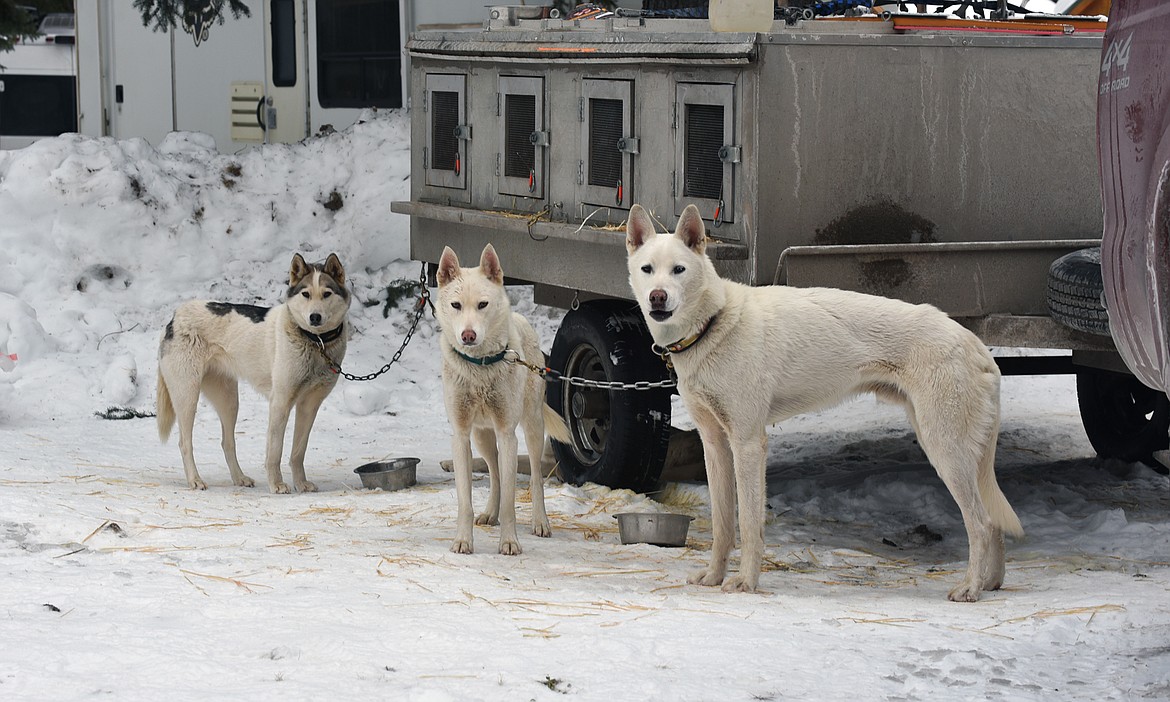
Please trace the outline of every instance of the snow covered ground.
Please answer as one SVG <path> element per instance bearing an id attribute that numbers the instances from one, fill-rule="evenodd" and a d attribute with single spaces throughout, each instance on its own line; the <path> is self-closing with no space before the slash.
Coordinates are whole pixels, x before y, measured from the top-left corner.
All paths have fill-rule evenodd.
<path id="1" fill-rule="evenodd" d="M 317 262 L 336 251 L 348 267 L 355 298 L 347 371 L 366 374 L 382 366 L 398 346 L 409 318 L 402 306 L 383 314 L 386 287 L 419 271 L 408 259 L 406 219 L 389 213 L 389 202 L 408 197 L 408 127 L 404 114 L 377 113 L 345 133 L 223 156 L 198 134 L 175 134 L 162 144 L 64 136 L 0 155 L 0 357 L 18 356 L 0 385 L 0 700 L 394 699 L 399 700 L 725 700 L 1170 699 L 1170 488 L 1167 478 L 1139 465 L 1100 464 L 1082 434 L 1070 377 L 1005 378 L 999 476 L 1029 535 L 1009 546 L 1006 588 L 970 605 L 945 600 L 965 564 L 966 543 L 957 509 L 917 448 L 898 411 L 866 399 L 772 428 L 767 564 L 760 595 L 732 595 L 684 583 L 710 547 L 709 501 L 704 484 L 673 484 L 656 498 L 550 480 L 548 504 L 555 535 L 546 541 L 521 532 L 522 556 L 495 554 L 496 528 L 477 528 L 475 555 L 453 555 L 454 480 L 437 465 L 449 454 L 434 323 L 428 316 L 398 365 L 373 383 L 342 382 L 325 403 L 309 445 L 308 476 L 322 491 L 288 496 L 231 486 L 219 447 L 217 420 L 208 406 L 199 409 L 195 450 L 208 491 L 188 490 L 175 441 L 161 446 L 153 419 L 104 420 L 94 414 L 114 405 L 154 411 L 157 339 L 176 304 L 193 296 L 266 305 L 278 303 L 293 252 Z M 672 510 L 696 515 L 685 550 L 619 544 L 613 513 Z M 419 456 L 419 486 L 393 494 L 362 490 L 353 468 L 387 456 Z M 261 479 L 266 405 L 253 390 L 243 390 L 238 439 L 245 471 Z M 526 290 L 516 289 L 513 300 L 550 346 L 561 312 L 535 306 Z M 486 500 L 486 477 L 474 488 L 477 505 Z"/>

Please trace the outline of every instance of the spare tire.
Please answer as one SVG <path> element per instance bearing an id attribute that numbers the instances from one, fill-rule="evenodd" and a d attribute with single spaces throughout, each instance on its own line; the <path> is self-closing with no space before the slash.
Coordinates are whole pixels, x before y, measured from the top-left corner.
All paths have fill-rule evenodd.
<path id="1" fill-rule="evenodd" d="M 655 490 L 664 465 L 670 434 L 671 396 L 670 389 L 626 390 L 580 386 L 564 380 L 548 384 L 546 402 L 565 419 L 573 439 L 572 444 L 553 443 L 561 478 L 574 485 L 590 482 L 642 492 Z M 612 382 L 663 381 L 669 376 L 662 359 L 650 351 L 653 342 L 635 304 L 591 300 L 566 314 L 554 339 L 548 364 L 564 375 L 602 384 Z"/>
<path id="2" fill-rule="evenodd" d="M 1103 289 L 1100 246 L 1072 252 L 1053 261 L 1049 269 L 1047 295 L 1047 305 L 1051 317 L 1062 325 L 1082 332 L 1104 336 L 1110 336 L 1108 316 L 1102 297 Z"/>

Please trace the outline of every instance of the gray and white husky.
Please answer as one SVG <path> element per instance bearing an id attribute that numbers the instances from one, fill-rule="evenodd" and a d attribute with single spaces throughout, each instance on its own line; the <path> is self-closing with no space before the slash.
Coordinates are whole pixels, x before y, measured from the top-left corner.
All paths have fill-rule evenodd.
<path id="1" fill-rule="evenodd" d="M 336 255 L 331 253 L 324 264 L 307 264 L 301 254 L 294 254 L 290 269 L 286 302 L 273 308 L 197 300 L 181 304 L 168 324 L 159 346 L 157 420 L 160 437 L 165 443 L 177 418 L 179 427 L 179 444 L 189 487 L 202 490 L 208 487 L 197 471 L 193 455 L 192 431 L 200 393 L 210 401 L 220 417 L 223 449 L 234 485 L 252 487 L 255 482 L 241 471 L 236 454 L 235 428 L 238 412 L 238 379 L 244 380 L 270 400 L 265 465 L 269 487 L 273 493 L 290 493 L 280 470 L 285 432 L 291 411 L 295 406 L 296 416 L 290 461 L 295 489 L 308 493 L 318 489 L 306 479 L 304 466 L 309 434 L 320 406 L 338 380 L 325 356 L 339 365 L 345 355 L 349 329 L 346 323 L 350 299 L 344 268 Z"/>
<path id="2" fill-rule="evenodd" d="M 721 278 L 706 254 L 705 224 L 694 205 L 686 207 L 673 234 L 658 234 L 642 206 L 632 206 L 627 227 L 628 272 L 631 286 L 655 342 L 668 351 L 678 377 L 678 390 L 698 428 L 702 440 L 712 505 L 713 543 L 709 565 L 691 577 L 690 582 L 736 591 L 757 590 L 764 544 L 766 427 L 798 414 L 830 407 L 856 394 L 871 393 L 903 407 L 924 451 L 960 508 L 970 543 L 967 575 L 949 594 L 951 601 L 977 601 L 982 591 L 999 589 L 1005 574 L 1004 534 L 1022 535 L 1021 524 L 996 482 L 994 463 L 999 421 L 1000 372 L 980 339 L 934 307 L 830 288 L 752 287 Z M 739 574 L 726 578 L 729 556 L 734 545 L 736 503 L 742 550 Z"/>
<path id="3" fill-rule="evenodd" d="M 457 553 L 473 553 L 473 524 L 500 525 L 499 553 L 507 555 L 521 554 L 515 523 L 515 493 L 518 449 L 517 428 L 522 426 L 531 463 L 532 533 L 545 538 L 552 534 L 545 509 L 540 456 L 547 432 L 552 439 L 568 444 L 570 433 L 562 418 L 544 402 L 544 380 L 522 366 L 504 362 L 507 352 L 513 352 L 528 362 L 543 365 L 544 359 L 536 333 L 524 317 L 511 310 L 500 262 L 492 245 L 486 245 L 477 268 L 461 268 L 454 250 L 445 247 L 438 266 L 439 301 L 436 310 L 441 330 L 442 374 L 446 411 L 453 430 L 452 447 L 458 505 L 457 532 L 451 550 Z M 486 461 L 491 479 L 487 509 L 474 519 L 471 498 L 471 441 Z"/>

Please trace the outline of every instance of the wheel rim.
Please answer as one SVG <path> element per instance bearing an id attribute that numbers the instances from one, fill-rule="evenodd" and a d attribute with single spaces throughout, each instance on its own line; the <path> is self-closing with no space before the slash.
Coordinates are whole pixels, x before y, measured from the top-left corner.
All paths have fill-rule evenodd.
<path id="1" fill-rule="evenodd" d="M 581 387 L 562 382 L 562 401 L 563 415 L 569 427 L 573 440 L 571 449 L 578 462 L 584 466 L 596 466 L 604 452 L 610 426 L 608 391 Z M 568 376 L 601 381 L 608 380 L 601 357 L 592 346 L 580 345 L 569 356 L 564 373 Z"/>

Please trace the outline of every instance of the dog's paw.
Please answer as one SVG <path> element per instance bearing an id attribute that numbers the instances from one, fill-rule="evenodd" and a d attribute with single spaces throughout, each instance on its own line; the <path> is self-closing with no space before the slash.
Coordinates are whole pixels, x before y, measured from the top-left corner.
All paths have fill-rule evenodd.
<path id="1" fill-rule="evenodd" d="M 274 494 L 290 494 L 290 487 L 282 481 L 275 483 L 270 483 L 270 491 Z"/>
<path id="2" fill-rule="evenodd" d="M 948 600 L 956 602 L 975 602 L 980 599 L 981 591 L 980 587 L 966 580 L 948 593 Z"/>
<path id="3" fill-rule="evenodd" d="M 298 491 L 304 493 L 313 492 L 317 492 L 318 490 L 317 486 L 312 482 L 306 480 L 302 482 L 297 483 L 296 488 L 297 486 Z"/>
<path id="4" fill-rule="evenodd" d="M 716 587 L 722 584 L 723 580 L 723 576 L 715 573 L 710 570 L 705 568 L 692 574 L 686 581 L 691 584 L 700 585 L 711 587 Z"/>
<path id="5" fill-rule="evenodd" d="M 207 490 L 207 485 L 203 479 L 199 478 L 195 478 L 197 479 L 187 481 L 191 489 L 202 490 Z"/>
<path id="6" fill-rule="evenodd" d="M 740 592 L 749 593 L 755 592 L 757 589 L 756 583 L 749 581 L 744 575 L 736 575 L 729 578 L 723 583 L 722 588 L 723 592 L 732 593 Z"/>
<path id="7" fill-rule="evenodd" d="M 498 516 L 485 512 L 476 516 L 475 521 L 475 525 L 497 526 L 499 523 Z"/>
<path id="8" fill-rule="evenodd" d="M 532 528 L 532 533 L 536 536 L 544 538 L 551 537 L 551 527 L 546 517 L 546 519 L 539 521 L 534 521 Z"/>
<path id="9" fill-rule="evenodd" d="M 469 540 L 456 539 L 451 546 L 451 552 L 459 554 L 473 554 L 473 549 L 472 542 Z"/>
<path id="10" fill-rule="evenodd" d="M 499 553 L 503 555 L 515 556 L 522 554 L 522 549 L 518 541 L 512 540 L 500 540 Z"/>
<path id="11" fill-rule="evenodd" d="M 246 487 L 250 488 L 255 486 L 255 481 L 248 476 L 242 475 L 240 479 L 232 481 L 237 486 L 242 487 Z"/>

